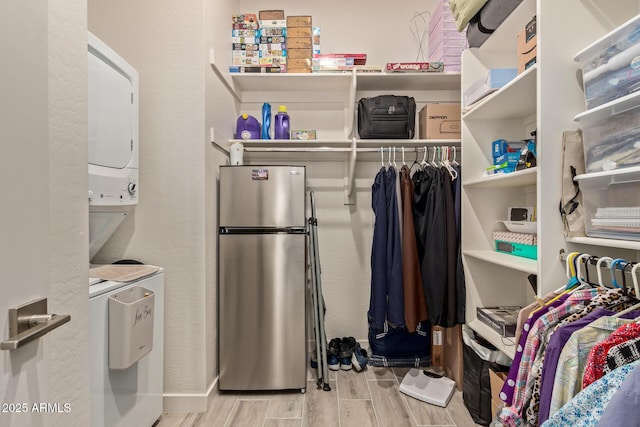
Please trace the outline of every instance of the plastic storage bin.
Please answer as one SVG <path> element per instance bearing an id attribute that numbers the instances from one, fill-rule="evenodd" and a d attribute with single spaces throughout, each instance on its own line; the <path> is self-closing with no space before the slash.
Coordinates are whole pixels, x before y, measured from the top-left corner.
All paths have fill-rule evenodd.
<path id="1" fill-rule="evenodd" d="M 583 113 L 576 118 L 583 131 L 583 144 L 586 172 L 590 173 L 632 167 L 640 165 L 640 92 L 625 98 Z"/>
<path id="2" fill-rule="evenodd" d="M 151 351 L 153 346 L 154 310 L 155 295 L 151 290 L 138 286 L 134 286 L 110 296 L 108 309 L 109 319 L 109 368 L 116 370 L 127 369 Z"/>
<path id="3" fill-rule="evenodd" d="M 583 195 L 583 200 L 585 219 L 585 232 L 586 236 L 627 240 L 640 240 L 640 167 L 635 167 L 607 172 L 580 175 L 576 177 Z"/>
<path id="4" fill-rule="evenodd" d="M 586 108 L 593 108 L 636 91 L 640 88 L 640 14 L 592 44 L 577 54 L 574 60 L 580 63 L 583 75 L 583 82 Z"/>

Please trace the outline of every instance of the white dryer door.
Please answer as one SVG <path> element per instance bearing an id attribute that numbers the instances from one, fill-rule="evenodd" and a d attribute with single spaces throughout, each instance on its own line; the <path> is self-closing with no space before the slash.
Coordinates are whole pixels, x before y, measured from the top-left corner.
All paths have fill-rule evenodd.
<path id="1" fill-rule="evenodd" d="M 125 168 L 132 159 L 134 141 L 133 128 L 134 107 L 132 96 L 132 82 L 112 64 L 89 52 L 88 98 L 89 102 L 88 118 L 89 132 L 89 163 L 96 165 L 114 168 Z"/>

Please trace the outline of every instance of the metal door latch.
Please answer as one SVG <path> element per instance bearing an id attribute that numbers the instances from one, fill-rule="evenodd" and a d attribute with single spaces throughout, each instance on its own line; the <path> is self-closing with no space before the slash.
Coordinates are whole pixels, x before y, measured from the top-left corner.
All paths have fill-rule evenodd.
<path id="1" fill-rule="evenodd" d="M 71 315 L 65 315 L 47 314 L 47 298 L 41 298 L 26 303 L 14 308 L 9 309 L 9 339 L 0 343 L 0 350 L 14 350 L 46 334 L 52 330 L 70 321 Z"/>

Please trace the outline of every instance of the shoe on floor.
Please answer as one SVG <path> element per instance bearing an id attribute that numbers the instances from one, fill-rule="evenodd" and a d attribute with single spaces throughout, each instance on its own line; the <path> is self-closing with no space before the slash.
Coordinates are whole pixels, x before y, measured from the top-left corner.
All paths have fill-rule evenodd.
<path id="1" fill-rule="evenodd" d="M 360 372 L 365 369 L 368 363 L 368 359 L 366 351 L 362 349 L 358 342 L 356 345 L 351 360 L 353 368 L 356 372 Z"/>
<path id="2" fill-rule="evenodd" d="M 339 355 L 342 344 L 342 339 L 338 338 L 334 338 L 329 341 L 327 348 L 327 353 L 330 354 L 340 357 Z"/>
<path id="3" fill-rule="evenodd" d="M 340 369 L 341 363 L 340 365 L 340 360 L 336 355 L 332 354 L 328 354 L 327 357 L 327 364 L 329 369 L 333 371 L 337 371 Z"/>
<path id="4" fill-rule="evenodd" d="M 348 358 L 350 360 L 357 343 L 354 337 L 344 337 L 341 341 L 338 356 L 340 358 Z"/>
<path id="5" fill-rule="evenodd" d="M 342 357 L 344 358 L 340 358 L 340 369 L 344 371 L 347 371 L 352 369 L 351 357 Z"/>

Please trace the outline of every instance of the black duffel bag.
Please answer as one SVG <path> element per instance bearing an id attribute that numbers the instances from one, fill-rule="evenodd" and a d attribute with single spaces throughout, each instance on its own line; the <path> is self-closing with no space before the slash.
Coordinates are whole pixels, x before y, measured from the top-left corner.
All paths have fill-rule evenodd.
<path id="1" fill-rule="evenodd" d="M 382 95 L 376 97 L 360 99 L 358 103 L 358 133 L 361 139 L 411 139 L 414 137 L 415 127 L 416 105 L 413 97 L 388 95 Z"/>

